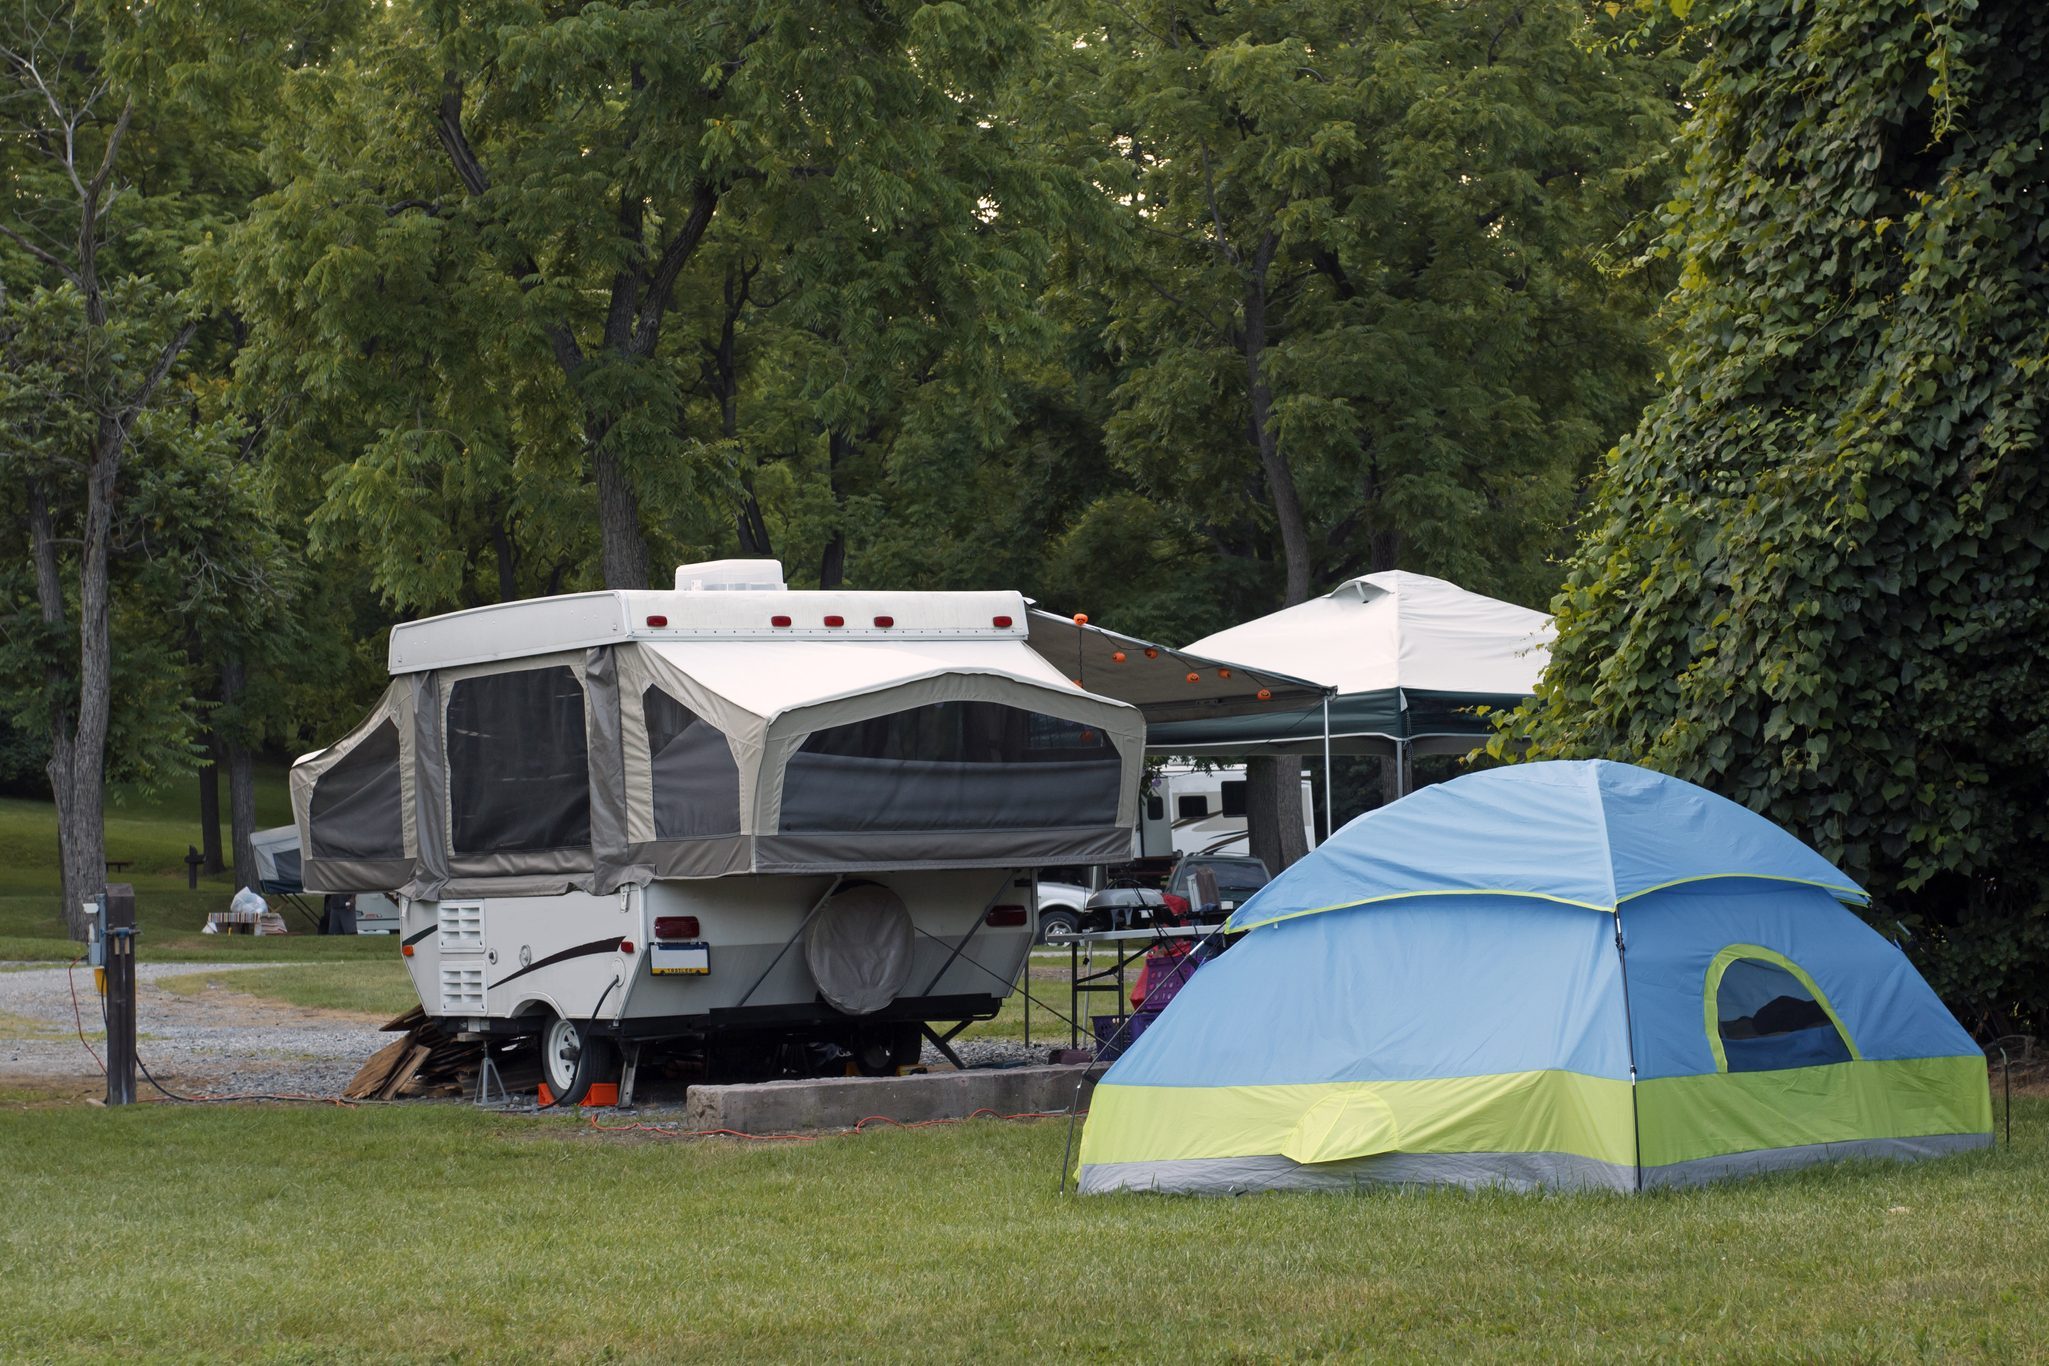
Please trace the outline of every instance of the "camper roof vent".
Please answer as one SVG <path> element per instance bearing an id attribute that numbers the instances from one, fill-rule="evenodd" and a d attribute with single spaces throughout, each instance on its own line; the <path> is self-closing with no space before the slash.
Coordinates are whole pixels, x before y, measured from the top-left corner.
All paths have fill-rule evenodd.
<path id="1" fill-rule="evenodd" d="M 786 587 L 779 559 L 734 558 L 679 566 L 675 576 L 675 590 L 680 591 L 784 591 Z"/>

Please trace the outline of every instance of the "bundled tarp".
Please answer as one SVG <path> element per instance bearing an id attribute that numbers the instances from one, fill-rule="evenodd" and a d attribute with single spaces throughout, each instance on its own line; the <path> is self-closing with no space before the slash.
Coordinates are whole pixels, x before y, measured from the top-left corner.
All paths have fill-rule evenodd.
<path id="1" fill-rule="evenodd" d="M 1520 765 L 1463 776 L 1362 816 L 1248 900 L 1228 922 L 1245 936 L 1197 975 L 1096 1088 L 1081 1147 L 1081 1189 L 1209 1192 L 1408 1183 L 1643 1190 L 1851 1156 L 1916 1158 L 1989 1145 L 1990 1103 L 1984 1057 L 1903 954 L 1844 906 L 1866 898 L 1840 870 L 1765 818 L 1692 785 L 1625 764 L 1586 762 Z"/>
<path id="2" fill-rule="evenodd" d="M 1530 695 L 1548 660 L 1553 627 L 1548 615 L 1478 594 L 1429 576 L 1393 570 L 1352 579 L 1323 596 L 1200 639 L 1187 647 L 1192 654 L 1239 661 L 1336 689 L 1327 710 L 1330 748 L 1339 753 L 1389 753 L 1400 745 L 1419 753 L 1468 751 L 1492 731 L 1486 712 L 1513 707 Z M 1325 745 L 1326 710 L 1320 705 L 1297 705 L 1153 725 L 1147 742 L 1154 751 L 1191 754 L 1320 753 Z"/>
<path id="3" fill-rule="evenodd" d="M 397 677 L 373 713 L 334 746 L 300 759 L 291 777 L 308 889 L 326 891 L 403 889 L 410 897 L 599 890 L 661 877 L 1071 863 L 1128 856 L 1142 764 L 1143 722 L 1136 709 L 1079 690 L 1031 650 L 1022 638 L 918 640 L 644 640 L 424 669 Z"/>

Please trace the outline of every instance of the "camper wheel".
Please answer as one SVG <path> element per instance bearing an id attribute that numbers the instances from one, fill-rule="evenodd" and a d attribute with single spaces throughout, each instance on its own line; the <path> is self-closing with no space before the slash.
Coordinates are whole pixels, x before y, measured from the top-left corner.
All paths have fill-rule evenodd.
<path id="1" fill-rule="evenodd" d="M 557 1106 L 575 1106 L 584 1098 L 593 1082 L 601 1080 L 610 1064 L 611 1047 L 608 1041 L 595 1033 L 590 1022 L 579 1023 L 551 1015 L 541 1034 L 541 1052 L 544 1078 Z"/>

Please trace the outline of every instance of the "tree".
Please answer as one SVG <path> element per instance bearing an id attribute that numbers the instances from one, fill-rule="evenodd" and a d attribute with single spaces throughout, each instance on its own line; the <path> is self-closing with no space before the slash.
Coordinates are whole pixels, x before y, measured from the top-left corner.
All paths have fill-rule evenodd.
<path id="1" fill-rule="evenodd" d="M 1911 930 L 1908 948 L 1952 1007 L 1985 1034 L 2049 1024 L 2049 478 L 2044 448 L 2049 160 L 2040 141 L 2049 14 L 2027 5 L 1906 7 L 1869 0 L 1764 1 L 1700 7 L 1704 51 L 1683 179 L 1665 217 L 1665 244 L 1682 271 L 1669 306 L 1675 344 L 1667 390 L 1604 464 L 1586 533 L 1556 604 L 1561 633 L 1537 700 L 1511 721 L 1534 757 L 1611 754 L 1706 784 L 1794 829 L 1874 892 L 1874 924 Z"/>
<path id="2" fill-rule="evenodd" d="M 138 429 L 197 326 L 145 276 L 120 272 L 114 241 L 130 220 L 119 211 L 124 147 L 138 114 L 134 95 L 117 85 L 100 64 L 94 23 L 67 4 L 13 8 L 0 44 L 1 95 L 24 151 L 14 205 L 0 231 L 36 267 L 27 296 L 10 312 L 9 460 L 25 498 L 36 601 L 44 631 L 75 642 L 76 663 L 48 662 L 45 693 L 50 739 L 49 773 L 58 811 L 65 911 L 75 934 L 82 935 L 81 903 L 97 892 L 104 878 L 103 791 L 113 692 L 110 560 L 117 530 L 122 472 Z M 62 530 L 75 487 L 78 547 L 67 583 Z"/>
<path id="3" fill-rule="evenodd" d="M 1601 251 L 1633 213 L 1670 122 L 1661 61 L 1602 43 L 1577 2 L 1485 0 L 1463 5 L 1155 2 L 1090 6 L 1079 40 L 1089 60 L 1080 97 L 1095 125 L 1098 183 L 1128 206 L 1128 249 L 1101 267 L 1114 303 L 1109 332 L 1123 368 L 1107 430 L 1111 452 L 1146 496 L 1185 508 L 1210 532 L 1206 553 L 1255 562 L 1240 609 L 1294 605 L 1336 575 L 1402 567 L 1443 573 L 1479 588 L 1527 597 L 1543 581 L 1542 556 L 1584 465 L 1627 421 L 1648 377 L 1647 298 L 1602 272 Z M 1300 851 L 1294 764 L 1254 761 L 1254 822 L 1281 863 Z"/>
<path id="4" fill-rule="evenodd" d="M 755 545 L 770 539 L 752 480 L 765 461 L 821 464 L 826 532 L 819 577 L 844 574 L 842 470 L 877 461 L 906 387 L 930 382 L 979 317 L 1028 307 L 1008 255 L 1031 220 L 1019 204 L 1029 155 L 987 105 L 1006 65 L 1044 40 L 1027 7 L 726 3 L 576 4 L 544 12 L 517 3 L 397 4 L 373 12 L 340 60 L 296 73 L 286 93 L 292 117 L 269 148 L 272 192 L 217 257 L 215 286 L 252 324 L 252 345 L 237 366 L 242 391 L 263 402 L 274 458 L 326 482 L 314 523 L 317 550 L 361 554 L 388 602 L 417 609 L 460 603 L 478 584 L 502 597 L 578 585 L 645 586 L 652 551 L 718 545 L 736 524 Z M 747 336 L 773 310 L 778 346 Z M 745 368 L 768 355 L 795 364 L 764 376 Z M 477 547 L 497 562 L 496 576 L 479 574 Z"/>

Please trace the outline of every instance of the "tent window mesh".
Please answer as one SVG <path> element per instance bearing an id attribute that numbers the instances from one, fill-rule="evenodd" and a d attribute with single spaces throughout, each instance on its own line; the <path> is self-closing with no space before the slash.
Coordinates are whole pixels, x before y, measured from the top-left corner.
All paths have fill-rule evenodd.
<path id="1" fill-rule="evenodd" d="M 739 830 L 739 772 L 724 734 L 660 689 L 649 686 L 641 696 L 650 756 L 653 815 L 656 837 L 663 840 L 737 834 Z"/>
<path id="2" fill-rule="evenodd" d="M 1176 811 L 1177 819 L 1184 820 L 1205 818 L 1210 814 L 1207 795 L 1181 795 L 1176 798 Z"/>
<path id="3" fill-rule="evenodd" d="M 961 701 L 936 703 L 812 733 L 788 762 L 782 801 L 782 830 L 796 832 L 1056 829 L 1115 823 L 1123 771 L 1117 751 L 1100 730 L 1081 723 L 990 702 Z"/>
<path id="4" fill-rule="evenodd" d="M 308 813 L 313 858 L 397 860 L 404 857 L 400 771 L 400 739 L 396 723 L 388 719 L 374 727 L 348 753 L 316 779 Z"/>
<path id="5" fill-rule="evenodd" d="M 1718 1029 L 1730 1072 L 1783 1070 L 1851 1061 L 1851 1054 L 1843 1037 L 1812 991 L 1795 975 L 1776 963 L 1745 957 L 1730 963 L 1717 987 L 1716 1006 Z"/>
<path id="6" fill-rule="evenodd" d="M 456 855 L 469 855 L 587 847 L 590 843 L 588 762 L 583 687 L 569 666 L 558 666 L 461 679 L 451 687 L 446 715 L 451 843 Z"/>

